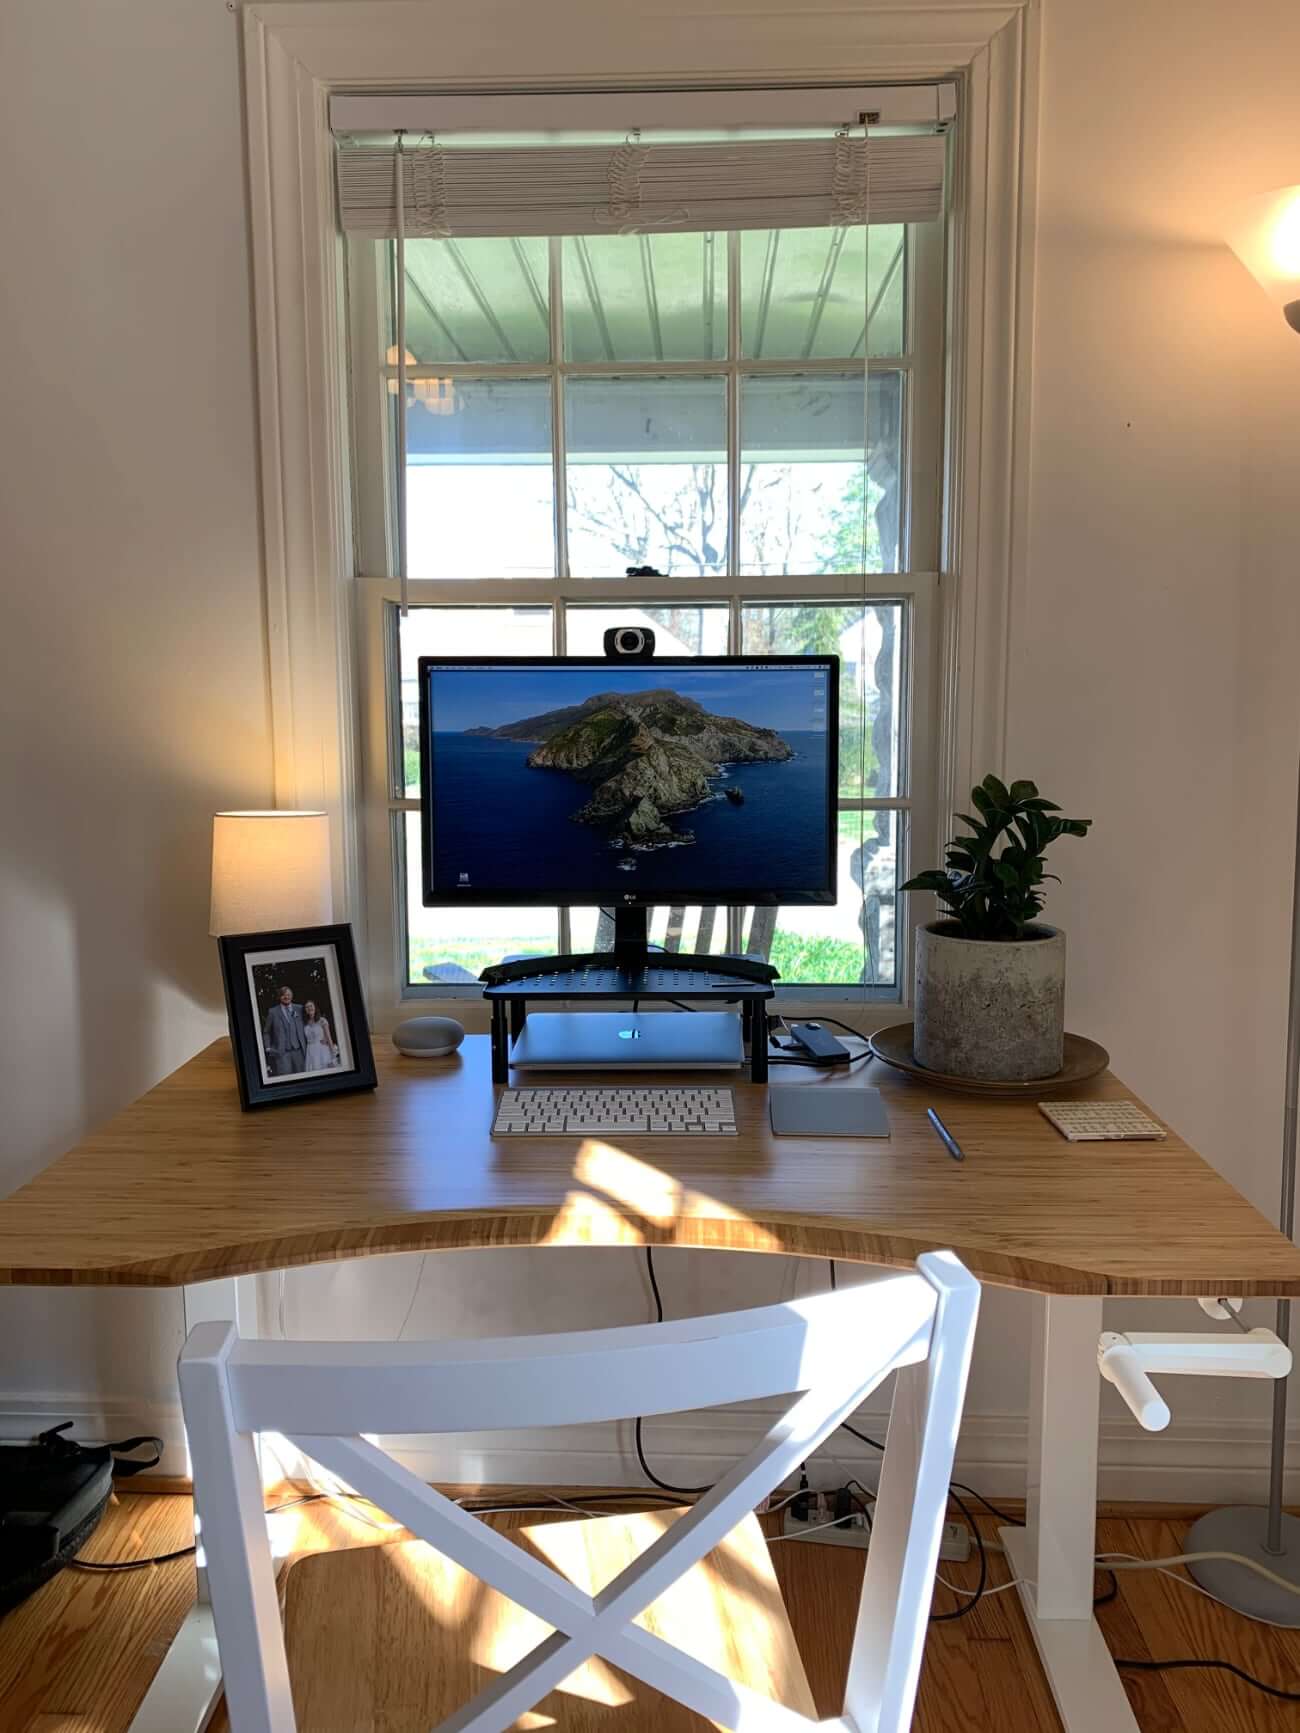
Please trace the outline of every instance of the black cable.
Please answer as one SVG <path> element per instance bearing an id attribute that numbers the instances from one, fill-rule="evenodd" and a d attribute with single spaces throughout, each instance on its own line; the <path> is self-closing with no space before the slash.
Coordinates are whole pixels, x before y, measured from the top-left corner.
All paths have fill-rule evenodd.
<path id="1" fill-rule="evenodd" d="M 1216 1669 L 1228 1672 L 1252 1687 L 1275 1699 L 1283 1701 L 1300 1702 L 1300 1691 L 1289 1691 L 1261 1680 L 1228 1660 L 1216 1658 L 1128 1659 L 1113 1657 L 1115 1667 L 1129 1670 L 1158 1672 L 1168 1670 L 1203 1669 Z"/>
<path id="2" fill-rule="evenodd" d="M 70 1568 L 91 1572 L 111 1573 L 134 1570 L 164 1564 L 194 1555 L 197 1545 L 191 1544 L 164 1554 L 129 1560 L 100 1562 L 75 1558 L 69 1561 Z M 556 1501 L 555 1509 L 563 1511 L 569 1503 L 587 1505 L 614 1502 L 639 1502 L 652 1498 L 657 1504 L 676 1505 L 678 1499 L 638 1491 L 585 1494 L 571 1501 Z M 357 1495 L 318 1492 L 303 1495 L 268 1508 L 264 1514 L 269 1515 L 312 1502 L 331 1501 L 373 1503 Z M 485 1495 L 478 1505 L 462 1504 L 461 1508 L 470 1514 L 486 1511 L 533 1510 L 540 1501 L 532 1499 L 509 1501 L 497 1500 Z"/>
<path id="3" fill-rule="evenodd" d="M 832 1292 L 837 1290 L 837 1279 L 836 1264 L 834 1259 L 828 1259 L 830 1283 L 830 1289 Z"/>
<path id="4" fill-rule="evenodd" d="M 1215 1669 L 1227 1671 L 1254 1688 L 1279 1700 L 1300 1702 L 1300 1692 L 1288 1691 L 1259 1679 L 1228 1660 L 1217 1658 L 1130 1659 L 1114 1657 L 1115 1667 L 1138 1671 L 1153 1671 L 1199 1669 Z M 1116 1572 L 1102 1566 L 1099 1573 L 1109 1578 L 1110 1587 L 1094 1599 L 1092 1604 L 1095 1609 L 1115 1602 L 1119 1595 L 1119 1584 Z"/>
<path id="5" fill-rule="evenodd" d="M 885 1449 L 884 1444 L 860 1431 L 847 1422 L 841 1422 L 841 1428 L 860 1441 L 883 1453 Z"/>
<path id="6" fill-rule="evenodd" d="M 639 1465 L 646 1478 L 655 1486 L 668 1493 L 696 1495 L 712 1490 L 712 1483 L 701 1486 L 678 1486 L 661 1479 L 650 1467 L 643 1447 L 643 1417 L 637 1415 L 634 1425 L 634 1445 Z M 654 1300 L 657 1322 L 662 1323 L 664 1319 L 664 1308 L 655 1270 L 652 1245 L 645 1246 L 647 1270 Z"/>
<path id="7" fill-rule="evenodd" d="M 154 1565 L 160 1565 L 194 1555 L 198 1549 L 195 1542 L 186 1546 L 164 1554 L 129 1560 L 99 1562 L 75 1558 L 69 1561 L 70 1568 L 91 1572 L 112 1573 L 139 1569 Z M 310 1493 L 284 1502 L 266 1509 L 265 1515 L 275 1514 L 284 1510 L 312 1502 L 346 1496 L 326 1493 Z"/>
<path id="8" fill-rule="evenodd" d="M 974 1536 L 979 1560 L 979 1571 L 977 1583 L 968 1600 L 954 1610 L 942 1614 L 931 1613 L 929 1622 L 950 1622 L 961 1618 L 973 1611 L 985 1594 L 988 1583 L 988 1558 L 984 1542 L 970 1509 L 950 1487 L 949 1496 L 961 1512 Z"/>
<path id="9" fill-rule="evenodd" d="M 1021 1519 L 1002 1510 L 975 1489 L 965 1484 L 954 1480 L 949 1484 L 954 1488 L 974 1499 L 998 1520 L 1014 1527 L 1022 1526 Z M 841 1422 L 841 1428 L 863 1443 L 883 1453 L 885 1445 L 846 1422 Z"/>
<path id="10" fill-rule="evenodd" d="M 841 1058 L 820 1059 L 812 1057 L 804 1058 L 769 1055 L 768 1065 L 795 1065 L 826 1070 L 833 1069 L 843 1069 L 847 1071 L 857 1065 L 870 1061 L 875 1056 L 869 1051 Z"/>
<path id="11" fill-rule="evenodd" d="M 1023 1526 L 1022 1519 L 1008 1514 L 1002 1511 L 979 1492 L 963 1483 L 952 1481 L 952 1485 L 977 1501 L 997 1519 L 1013 1527 Z"/>

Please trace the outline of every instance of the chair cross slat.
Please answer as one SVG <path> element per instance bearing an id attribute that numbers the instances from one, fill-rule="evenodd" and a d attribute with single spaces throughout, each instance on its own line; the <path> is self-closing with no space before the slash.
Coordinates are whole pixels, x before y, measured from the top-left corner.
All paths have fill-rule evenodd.
<path id="1" fill-rule="evenodd" d="M 316 1430 L 331 1405 L 326 1378 L 333 1351 L 324 1344 L 301 1356 L 296 1425 L 294 1344 L 259 1344 L 244 1368 L 233 1328 L 199 1325 L 182 1354 L 181 1380 L 218 1637 L 222 1647 L 233 1733 L 295 1733 L 293 1715 L 261 1506 L 248 1473 L 253 1434 L 238 1429 L 239 1414 L 269 1425 L 273 1371 L 279 1374 L 283 1430 L 300 1449 L 375 1501 L 429 1545 L 555 1629 L 541 1643 L 443 1723 L 438 1733 L 501 1733 L 595 1655 L 714 1722 L 750 1733 L 807 1733 L 807 1717 L 733 1681 L 634 1621 L 726 1539 L 763 1496 L 788 1477 L 893 1368 L 899 1373 L 882 1477 L 882 1510 L 870 1549 L 843 1718 L 820 1724 L 824 1733 L 903 1733 L 910 1720 L 978 1301 L 978 1287 L 950 1254 L 929 1254 L 919 1261 L 919 1275 L 887 1278 L 875 1296 L 861 1291 L 755 1314 L 752 1330 L 718 1319 L 715 1341 L 695 1330 L 694 1377 L 712 1352 L 721 1370 L 742 1353 L 753 1362 L 749 1377 L 769 1395 L 791 1394 L 790 1404 L 743 1459 L 594 1597 L 429 1487 L 366 1438 Z M 584 1337 L 517 1343 L 514 1358 L 548 1360 L 559 1387 L 547 1411 L 583 1410 L 591 1395 L 576 1389 L 596 1347 Z M 429 1415 L 418 1360 L 380 1378 L 387 1414 L 400 1417 L 402 1382 L 411 1380 L 410 1411 Z M 462 1429 L 446 1364 L 474 1358 L 427 1344 L 426 1366 L 450 1395 L 438 1429 Z M 619 1333 L 631 1353 L 673 1341 L 671 1325 Z M 482 1404 L 486 1366 L 503 1345 L 485 1344 L 472 1402 Z M 684 1404 L 661 1377 L 653 1413 Z M 773 1348 L 771 1389 L 759 1373 L 765 1342 Z M 791 1325 L 807 1333 L 807 1352 L 791 1353 Z M 779 1388 L 794 1366 L 805 1383 L 793 1392 Z M 351 1418 L 357 1403 L 341 1393 L 334 1410 Z"/>

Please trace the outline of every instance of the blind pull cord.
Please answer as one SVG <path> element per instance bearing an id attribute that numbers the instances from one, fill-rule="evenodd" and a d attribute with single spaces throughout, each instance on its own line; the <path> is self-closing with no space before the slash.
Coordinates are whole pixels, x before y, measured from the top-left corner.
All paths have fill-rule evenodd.
<path id="1" fill-rule="evenodd" d="M 394 155 L 396 227 L 395 250 L 395 309 L 398 405 L 396 424 L 396 492 L 397 514 L 396 535 L 401 617 L 405 620 L 408 611 L 407 514 L 407 429 L 406 425 L 407 405 L 405 225 L 405 134 L 398 130 Z"/>

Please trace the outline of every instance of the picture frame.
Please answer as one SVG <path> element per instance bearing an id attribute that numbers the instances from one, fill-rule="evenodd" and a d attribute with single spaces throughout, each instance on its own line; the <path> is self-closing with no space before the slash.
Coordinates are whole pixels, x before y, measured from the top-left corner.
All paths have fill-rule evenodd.
<path id="1" fill-rule="evenodd" d="M 221 936 L 218 944 L 240 1100 L 244 1110 L 376 1088 L 377 1079 L 351 925 L 343 923 L 315 927 Z"/>

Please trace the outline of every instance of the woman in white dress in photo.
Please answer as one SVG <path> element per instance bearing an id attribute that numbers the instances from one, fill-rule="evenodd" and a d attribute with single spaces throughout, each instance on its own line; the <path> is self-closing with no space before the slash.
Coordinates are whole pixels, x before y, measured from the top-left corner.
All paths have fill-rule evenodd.
<path id="1" fill-rule="evenodd" d="M 303 1031 L 306 1044 L 306 1060 L 305 1069 L 309 1072 L 335 1067 L 338 1057 L 338 1050 L 334 1043 L 328 1020 L 319 1014 L 315 1003 L 309 999 L 303 1006 Z"/>

